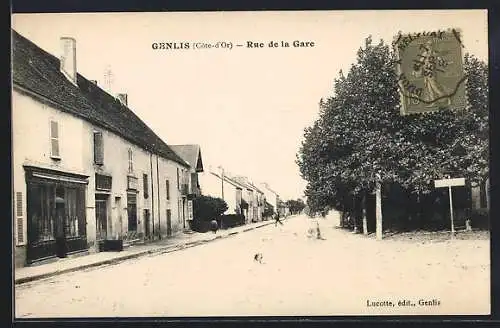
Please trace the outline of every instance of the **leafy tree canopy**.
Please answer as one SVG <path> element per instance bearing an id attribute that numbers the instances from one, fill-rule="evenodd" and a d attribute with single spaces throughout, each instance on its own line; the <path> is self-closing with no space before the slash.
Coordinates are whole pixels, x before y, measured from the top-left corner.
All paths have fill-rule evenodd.
<path id="1" fill-rule="evenodd" d="M 228 209 L 227 203 L 223 199 L 219 198 L 201 195 L 195 198 L 193 202 L 193 215 L 195 220 L 208 221 L 218 218 L 221 215 Z"/>
<path id="2" fill-rule="evenodd" d="M 472 182 L 482 181 L 488 174 L 488 66 L 473 56 L 466 54 L 464 61 L 468 105 L 465 111 L 455 112 L 447 108 L 431 113 L 404 116 L 400 115 L 400 98 L 397 85 L 396 63 L 394 51 L 382 41 L 375 45 L 368 36 L 364 46 L 358 50 L 356 63 L 352 65 L 347 75 L 341 71 L 334 81 L 334 95 L 319 103 L 320 110 L 319 117 L 312 126 L 305 129 L 303 141 L 296 159 L 302 176 L 308 183 L 305 193 L 311 210 L 319 210 L 327 206 L 338 208 L 348 208 L 353 194 L 373 190 L 377 180 L 383 183 L 397 183 L 408 191 L 427 193 L 433 189 L 433 180 L 450 175 L 454 177 L 463 177 Z"/>
<path id="3" fill-rule="evenodd" d="M 288 200 L 285 202 L 286 206 L 290 209 L 291 214 L 300 213 L 306 206 L 303 200 L 301 199 L 294 200 L 292 199 L 293 200 Z"/>

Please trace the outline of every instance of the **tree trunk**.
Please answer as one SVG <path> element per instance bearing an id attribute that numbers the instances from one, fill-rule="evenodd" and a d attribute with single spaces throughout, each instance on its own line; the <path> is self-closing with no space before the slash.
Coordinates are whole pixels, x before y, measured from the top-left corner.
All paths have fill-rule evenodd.
<path id="1" fill-rule="evenodd" d="M 353 196 L 353 209 L 354 227 L 353 232 L 356 233 L 360 232 L 359 231 L 359 214 L 358 207 L 357 196 L 355 193 Z"/>
<path id="2" fill-rule="evenodd" d="M 383 234 L 382 227 L 383 229 L 382 220 L 382 214 L 381 193 L 381 186 L 379 182 L 378 182 L 376 186 L 376 236 L 377 240 L 382 240 L 383 236 Z"/>
<path id="3" fill-rule="evenodd" d="M 363 191 L 362 198 L 362 217 L 363 233 L 364 235 L 368 235 L 368 225 L 367 220 L 366 197 L 366 191 Z"/>

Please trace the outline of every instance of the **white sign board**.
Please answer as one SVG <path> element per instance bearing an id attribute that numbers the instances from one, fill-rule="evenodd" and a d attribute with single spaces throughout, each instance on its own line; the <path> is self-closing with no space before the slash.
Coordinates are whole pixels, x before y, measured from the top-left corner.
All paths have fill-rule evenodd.
<path id="1" fill-rule="evenodd" d="M 465 178 L 455 178 L 453 179 L 448 179 L 436 180 L 434 181 L 435 187 L 436 188 L 447 187 L 460 186 L 464 186 L 465 184 Z"/>

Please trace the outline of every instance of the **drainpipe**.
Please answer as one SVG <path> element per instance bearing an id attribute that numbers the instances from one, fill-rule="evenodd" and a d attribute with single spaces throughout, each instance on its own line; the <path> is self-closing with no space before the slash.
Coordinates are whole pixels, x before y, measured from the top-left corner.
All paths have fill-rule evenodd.
<path id="1" fill-rule="evenodd" d="M 154 230 L 155 232 L 154 225 L 154 185 L 153 174 L 152 157 L 152 153 L 150 153 L 150 162 L 151 180 L 151 200 L 152 204 L 151 213 L 152 228 L 153 238 L 154 240 Z"/>
<path id="2" fill-rule="evenodd" d="M 159 170 L 158 155 L 156 155 L 157 175 L 157 181 L 158 189 L 157 187 L 158 201 L 158 221 L 159 225 L 158 227 L 159 239 L 161 239 L 161 223 L 160 216 L 161 218 L 160 209 L 160 198 L 159 183 L 160 185 L 159 178 Z"/>

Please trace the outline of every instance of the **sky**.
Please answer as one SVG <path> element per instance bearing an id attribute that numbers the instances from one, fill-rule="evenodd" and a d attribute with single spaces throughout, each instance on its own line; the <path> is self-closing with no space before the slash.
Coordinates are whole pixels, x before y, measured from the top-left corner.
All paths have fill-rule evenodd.
<path id="1" fill-rule="evenodd" d="M 114 76 L 109 93 L 128 93 L 128 106 L 168 144 L 200 144 L 205 168 L 222 166 L 230 174 L 246 176 L 256 182 L 267 182 L 284 200 L 302 197 L 307 182 L 302 179 L 296 161 L 296 155 L 303 139 L 304 129 L 318 118 L 319 100 L 332 95 L 334 80 L 341 69 L 346 72 L 356 59 L 356 52 L 364 43 L 365 37 L 372 35 L 374 42 L 382 39 L 389 44 L 399 31 L 407 33 L 458 28 L 462 29 L 464 50 L 487 62 L 488 57 L 487 10 L 358 11 L 274 12 L 109 13 L 37 14 L 16 14 L 12 16 L 12 28 L 58 58 L 61 52 L 60 37 L 69 36 L 76 39 L 77 69 L 79 73 L 105 88 L 105 71 L 109 68 Z M 154 50 L 151 45 L 156 42 L 190 42 L 190 49 Z M 219 41 L 232 42 L 233 49 L 194 49 L 192 43 L 215 43 Z M 290 47 L 268 47 L 269 41 L 289 41 Z M 314 47 L 293 47 L 294 40 L 314 43 Z M 247 48 L 247 41 L 264 43 L 265 48 Z"/>

